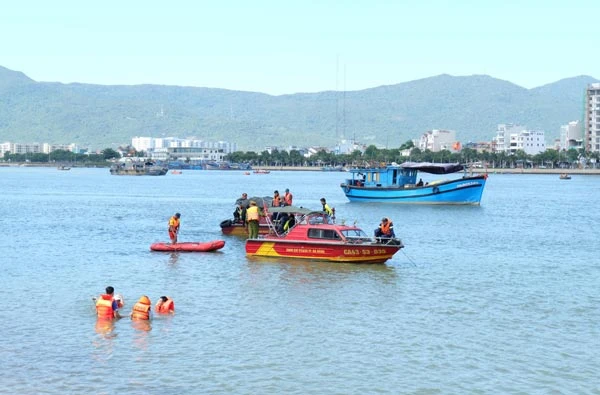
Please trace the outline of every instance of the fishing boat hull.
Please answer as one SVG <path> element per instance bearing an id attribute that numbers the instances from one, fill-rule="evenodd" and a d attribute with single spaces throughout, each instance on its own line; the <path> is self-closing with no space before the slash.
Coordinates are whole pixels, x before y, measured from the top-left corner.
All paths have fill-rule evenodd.
<path id="1" fill-rule="evenodd" d="M 239 222 L 235 222 L 231 220 L 225 220 L 220 223 L 221 230 L 224 235 L 241 236 L 248 237 L 248 228 L 243 224 Z M 263 219 L 259 224 L 259 234 L 269 234 L 269 227 Z"/>
<path id="2" fill-rule="evenodd" d="M 327 243 L 313 243 L 309 242 L 263 239 L 250 239 L 246 241 L 246 252 L 247 256 L 254 256 L 280 258 L 288 258 L 312 260 L 346 263 L 383 263 L 390 259 L 399 249 L 403 247 L 402 243 L 396 244 L 378 244 L 374 243 L 357 245 L 353 244 Z"/>
<path id="3" fill-rule="evenodd" d="M 438 204 L 449 205 L 479 205 L 487 179 L 487 175 L 479 175 L 428 184 L 424 186 L 406 185 L 404 187 L 396 186 L 371 186 L 353 185 L 349 183 L 342 183 L 341 188 L 348 199 L 352 202 L 379 202 L 409 204 L 422 204 L 433 205 Z"/>
<path id="4" fill-rule="evenodd" d="M 183 242 L 174 244 L 161 242 L 152 244 L 150 247 L 150 251 L 178 252 L 206 252 L 215 251 L 223 248 L 225 244 L 225 240 L 213 240 L 215 241 L 203 242 Z"/>

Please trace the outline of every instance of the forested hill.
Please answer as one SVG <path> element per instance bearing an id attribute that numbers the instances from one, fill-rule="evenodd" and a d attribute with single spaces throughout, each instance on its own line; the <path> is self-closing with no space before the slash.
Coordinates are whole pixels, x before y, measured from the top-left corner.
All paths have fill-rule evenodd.
<path id="1" fill-rule="evenodd" d="M 544 130 L 548 139 L 558 137 L 561 125 L 582 118 L 586 84 L 599 81 L 588 76 L 570 78 L 533 89 L 526 89 L 509 82 L 482 75 L 459 77 L 444 75 L 359 91 L 303 93 L 275 96 L 259 93 L 206 88 L 154 85 L 114 86 L 36 82 L 22 73 L 0 67 L 0 141 L 29 142 L 76 143 L 83 147 L 100 148 L 129 144 L 134 136 L 197 138 L 210 141 L 224 140 L 238 143 L 239 149 L 262 151 L 265 146 L 312 145 L 330 146 L 343 137 L 368 144 L 396 147 L 430 129 L 449 129 L 457 131 L 457 139 L 461 141 L 491 141 L 498 123 L 518 123 L 533 129 Z"/>

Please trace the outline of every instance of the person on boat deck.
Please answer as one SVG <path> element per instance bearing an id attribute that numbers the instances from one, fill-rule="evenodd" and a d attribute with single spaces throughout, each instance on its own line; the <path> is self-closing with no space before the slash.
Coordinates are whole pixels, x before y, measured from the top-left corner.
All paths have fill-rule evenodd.
<path id="1" fill-rule="evenodd" d="M 98 318 L 103 319 L 120 319 L 121 317 L 118 311 L 120 307 L 118 301 L 114 299 L 114 288 L 111 286 L 107 286 L 105 290 L 106 293 L 101 295 L 96 301 L 96 309 Z"/>
<path id="2" fill-rule="evenodd" d="M 258 237 L 259 229 L 259 218 L 261 214 L 257 206 L 255 201 L 250 201 L 250 207 L 246 211 L 246 218 L 248 229 L 248 238 L 252 239 Z"/>
<path id="3" fill-rule="evenodd" d="M 283 225 L 283 231 L 284 233 L 289 231 L 294 226 L 296 222 L 295 215 L 291 214 L 293 215 L 290 215 Z"/>
<path id="4" fill-rule="evenodd" d="M 271 204 L 272 207 L 276 207 L 283 206 L 283 200 L 280 196 L 278 190 L 276 190 L 275 189 L 273 198 Z M 271 217 L 272 222 L 273 221 L 277 221 L 279 218 L 279 213 L 273 213 Z"/>
<path id="5" fill-rule="evenodd" d="M 325 215 L 323 223 L 329 223 L 329 222 L 331 218 L 332 223 L 335 223 L 335 209 L 333 209 L 326 203 L 326 199 L 321 197 L 320 201 L 322 205 L 322 211 L 325 212 L 326 216 Z"/>
<path id="6" fill-rule="evenodd" d="M 285 194 L 284 195 L 283 200 L 286 206 L 291 206 L 293 201 L 293 196 L 290 192 L 289 189 L 286 188 L 285 190 Z"/>
<path id="7" fill-rule="evenodd" d="M 375 237 L 378 243 L 382 240 L 380 239 L 386 239 L 395 238 L 395 235 L 393 227 L 393 222 L 387 218 L 383 218 L 379 226 L 375 231 Z"/>
<path id="8" fill-rule="evenodd" d="M 327 203 L 325 198 L 321 198 L 320 201 L 322 205 L 322 211 L 324 211 L 327 215 L 332 216 L 333 216 L 333 211 Z"/>
<path id="9" fill-rule="evenodd" d="M 424 184 L 422 179 L 420 178 L 417 184 L 415 185 L 419 186 L 423 186 Z"/>
<path id="10" fill-rule="evenodd" d="M 165 296 L 161 296 L 155 306 L 155 312 L 159 313 L 160 314 L 174 314 L 174 302 L 172 298 Z"/>
<path id="11" fill-rule="evenodd" d="M 178 233 L 180 226 L 180 213 L 176 213 L 175 215 L 170 218 L 168 230 L 170 239 L 172 244 L 176 244 L 177 243 L 177 239 Z"/>
<path id="12" fill-rule="evenodd" d="M 284 233 L 284 226 L 286 222 L 287 222 L 289 218 L 289 214 L 287 213 L 280 213 L 279 218 L 278 216 L 277 232 L 280 233 Z"/>
<path id="13" fill-rule="evenodd" d="M 234 218 L 234 222 L 239 223 L 245 224 L 246 216 L 246 209 L 243 204 L 242 205 L 241 203 L 237 205 L 235 210 L 233 214 Z"/>
<path id="14" fill-rule="evenodd" d="M 150 299 L 144 295 L 136 303 L 133 307 L 130 317 L 133 320 L 150 320 L 152 307 Z"/>

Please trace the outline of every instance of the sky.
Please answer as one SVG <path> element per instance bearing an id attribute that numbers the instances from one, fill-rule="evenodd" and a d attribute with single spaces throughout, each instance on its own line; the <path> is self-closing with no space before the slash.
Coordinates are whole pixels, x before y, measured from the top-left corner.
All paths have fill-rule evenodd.
<path id="1" fill-rule="evenodd" d="M 400 83 L 443 74 L 460 76 L 482 74 L 509 81 L 526 88 L 532 88 L 579 75 L 589 75 L 600 79 L 600 31 L 597 26 L 600 4 L 598 0 L 545 1 L 427 0 L 272 1 L 268 0 L 234 1 L 172 0 L 168 1 L 106 0 L 99 2 L 61 0 L 47 1 L 19 0 L 4 3 L 0 15 L 0 66 L 23 73 L 35 81 L 111 85 L 155 84 L 218 88 L 265 93 L 275 95 L 336 90 L 352 91 Z"/>

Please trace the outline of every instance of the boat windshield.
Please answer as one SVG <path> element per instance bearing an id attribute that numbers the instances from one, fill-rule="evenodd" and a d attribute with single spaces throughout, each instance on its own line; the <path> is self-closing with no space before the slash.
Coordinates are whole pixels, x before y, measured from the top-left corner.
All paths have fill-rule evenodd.
<path id="1" fill-rule="evenodd" d="M 369 237 L 363 230 L 359 229 L 351 229 L 347 230 L 342 230 L 341 232 L 345 239 L 346 238 L 348 241 L 353 242 L 361 242 L 372 241 Z"/>

